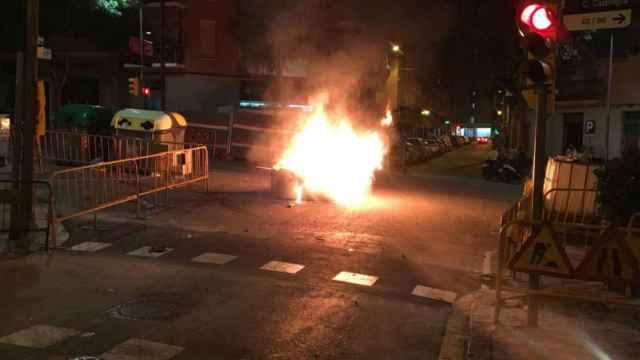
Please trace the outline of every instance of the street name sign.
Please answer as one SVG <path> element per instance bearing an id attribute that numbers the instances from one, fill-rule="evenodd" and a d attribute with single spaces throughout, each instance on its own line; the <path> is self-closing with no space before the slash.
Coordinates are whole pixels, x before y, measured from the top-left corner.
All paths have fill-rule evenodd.
<path id="1" fill-rule="evenodd" d="M 619 10 L 576 14 L 564 15 L 564 24 L 568 31 L 573 31 L 597 30 L 610 29 L 625 28 L 631 25 L 631 17 L 632 13 L 631 9 Z"/>
<path id="2" fill-rule="evenodd" d="M 588 13 L 610 11 L 615 10 L 630 9 L 633 7 L 632 0 L 565 0 L 564 14 L 569 14 Z"/>

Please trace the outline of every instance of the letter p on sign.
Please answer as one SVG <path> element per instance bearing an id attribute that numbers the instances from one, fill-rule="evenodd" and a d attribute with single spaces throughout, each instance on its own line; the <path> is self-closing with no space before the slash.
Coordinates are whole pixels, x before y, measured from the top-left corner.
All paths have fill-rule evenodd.
<path id="1" fill-rule="evenodd" d="M 584 125 L 584 135 L 587 136 L 591 136 L 595 135 L 596 128 L 596 124 L 594 120 L 585 120 Z"/>

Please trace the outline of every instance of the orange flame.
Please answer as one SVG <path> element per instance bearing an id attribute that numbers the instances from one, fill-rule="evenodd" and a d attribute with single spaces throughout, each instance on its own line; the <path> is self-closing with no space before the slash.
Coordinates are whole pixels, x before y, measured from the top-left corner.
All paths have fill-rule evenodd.
<path id="1" fill-rule="evenodd" d="M 387 109 L 386 112 L 385 116 L 381 121 L 381 125 L 384 126 L 391 126 L 393 123 L 393 118 L 390 110 Z"/>
<path id="2" fill-rule="evenodd" d="M 337 203 L 346 207 L 354 207 L 364 204 L 370 193 L 374 173 L 377 169 L 381 169 L 385 148 L 381 138 L 376 132 L 357 132 L 347 120 L 335 121 L 330 120 L 320 105 L 315 111 L 305 122 L 304 126 L 295 135 L 281 158 L 274 167 L 278 169 L 286 169 L 297 175 L 302 181 L 305 191 L 325 195 Z M 302 187 L 295 190 L 301 199 Z"/>

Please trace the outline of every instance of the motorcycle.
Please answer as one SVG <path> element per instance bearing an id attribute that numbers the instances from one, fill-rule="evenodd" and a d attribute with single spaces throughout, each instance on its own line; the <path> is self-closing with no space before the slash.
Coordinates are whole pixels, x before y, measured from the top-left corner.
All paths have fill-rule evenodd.
<path id="1" fill-rule="evenodd" d="M 486 160 L 482 168 L 482 174 L 484 179 L 490 181 L 499 181 L 509 183 L 517 183 L 521 182 L 524 177 L 515 165 L 506 160 Z"/>

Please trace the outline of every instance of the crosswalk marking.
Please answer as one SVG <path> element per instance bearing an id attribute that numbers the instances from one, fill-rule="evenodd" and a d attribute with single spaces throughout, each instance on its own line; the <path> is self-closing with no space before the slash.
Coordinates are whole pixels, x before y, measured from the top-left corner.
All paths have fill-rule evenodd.
<path id="1" fill-rule="evenodd" d="M 431 299 L 435 300 L 444 301 L 448 303 L 454 303 L 456 298 L 457 298 L 457 294 L 454 292 L 438 289 L 433 288 L 420 285 L 418 285 L 412 290 L 412 295 Z"/>
<path id="2" fill-rule="evenodd" d="M 282 272 L 290 274 L 295 274 L 301 270 L 306 266 L 298 264 L 276 261 L 271 261 L 261 267 L 260 269 L 270 271 L 278 272 Z"/>
<path id="3" fill-rule="evenodd" d="M 192 261 L 202 263 L 207 263 L 219 265 L 223 265 L 232 261 L 238 257 L 231 255 L 218 253 L 214 253 L 208 252 L 210 253 L 204 253 L 192 259 Z"/>
<path id="4" fill-rule="evenodd" d="M 160 251 L 154 251 L 155 249 L 150 246 L 145 246 L 130 252 L 126 255 L 141 257 L 150 258 L 157 258 L 173 251 L 173 248 L 169 248 L 157 249 Z"/>
<path id="5" fill-rule="evenodd" d="M 12 334 L 0 338 L 0 343 L 33 348 L 44 348 L 53 345 L 70 337 L 77 335 L 79 332 L 73 329 L 46 325 L 34 325 L 32 327 L 18 331 Z"/>
<path id="6" fill-rule="evenodd" d="M 354 273 L 350 272 L 342 271 L 333 278 L 334 281 L 349 283 L 358 285 L 367 286 L 371 286 L 375 284 L 379 277 L 369 275 Z"/>
<path id="7" fill-rule="evenodd" d="M 111 246 L 111 243 L 101 242 L 96 242 L 86 241 L 88 242 L 83 242 L 73 246 L 68 250 L 76 251 L 91 252 L 95 252 Z"/>
<path id="8" fill-rule="evenodd" d="M 106 353 L 102 354 L 100 357 L 101 360 L 168 360 L 173 358 L 184 350 L 184 348 L 178 346 L 134 338 L 135 339 L 130 339 L 118 345 Z"/>

